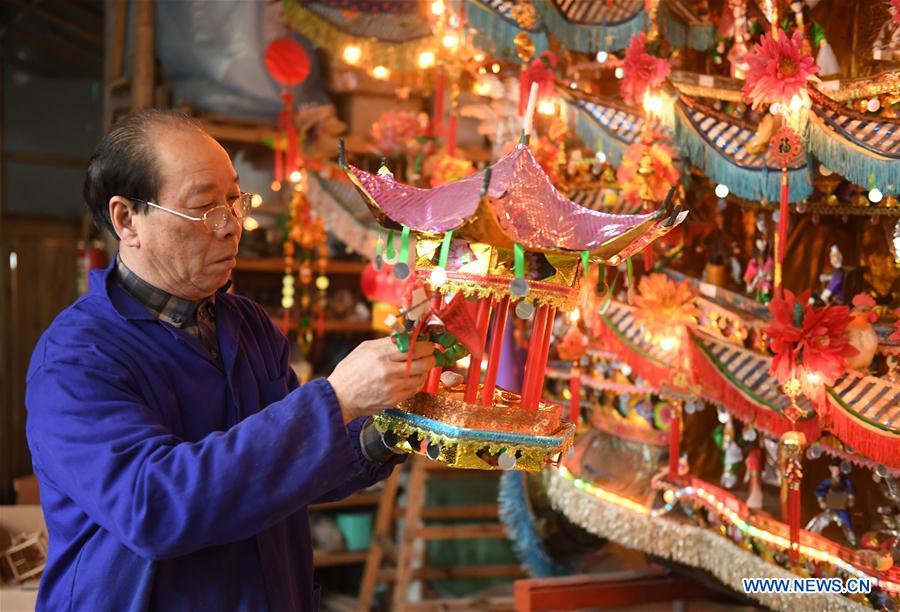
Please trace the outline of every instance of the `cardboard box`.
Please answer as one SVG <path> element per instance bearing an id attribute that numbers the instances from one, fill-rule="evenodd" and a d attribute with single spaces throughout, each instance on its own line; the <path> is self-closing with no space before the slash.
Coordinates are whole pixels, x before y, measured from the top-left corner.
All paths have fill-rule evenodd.
<path id="1" fill-rule="evenodd" d="M 17 505 L 15 506 L 0 506 L 0 530 L 8 534 L 28 533 L 46 530 L 40 505 Z M 30 580 L 22 584 L 13 583 L 0 585 L 0 610 L 8 612 L 32 611 L 36 608 L 38 580 Z M 4 544 L 4 550 L 8 544 Z"/>

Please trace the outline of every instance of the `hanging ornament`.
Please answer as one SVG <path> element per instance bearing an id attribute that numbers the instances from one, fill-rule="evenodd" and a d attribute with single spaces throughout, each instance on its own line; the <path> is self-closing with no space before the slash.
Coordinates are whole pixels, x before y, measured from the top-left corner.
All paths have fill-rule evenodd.
<path id="1" fill-rule="evenodd" d="M 782 266 L 786 251 L 789 225 L 789 175 L 787 169 L 803 152 L 801 141 L 797 133 L 787 125 L 783 125 L 775 134 L 770 142 L 768 157 L 775 167 L 781 167 L 780 206 L 778 216 L 778 230 L 775 245 L 776 249 L 774 281 L 776 295 L 780 295 L 782 280 Z"/>
<path id="2" fill-rule="evenodd" d="M 289 88 L 303 82 L 309 76 L 311 63 L 306 50 L 295 40 L 286 36 L 272 41 L 266 49 L 264 56 L 265 65 L 273 79 L 283 87 L 281 95 L 282 107 L 278 122 L 278 133 L 275 140 L 275 162 L 273 186 L 277 184 L 279 189 L 286 175 L 289 176 L 297 167 L 297 132 L 293 120 L 293 107 L 294 101 Z"/>
<path id="3" fill-rule="evenodd" d="M 523 63 L 528 62 L 533 57 L 535 50 L 535 44 L 531 37 L 525 32 L 520 32 L 514 37 L 513 41 L 517 56 Z"/>

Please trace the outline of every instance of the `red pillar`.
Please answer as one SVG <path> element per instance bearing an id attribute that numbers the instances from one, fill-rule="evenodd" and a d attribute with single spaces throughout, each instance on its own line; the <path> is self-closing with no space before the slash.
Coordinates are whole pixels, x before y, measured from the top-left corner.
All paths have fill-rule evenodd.
<path id="1" fill-rule="evenodd" d="M 429 371 L 424 388 L 424 391 L 432 394 L 438 391 L 440 381 L 440 377 L 443 371 L 442 367 L 436 366 Z M 436 312 L 441 306 L 442 297 L 439 292 L 436 291 L 432 299 L 432 307 Z M 426 314 L 425 316 L 430 316 L 430 314 Z"/>
<path id="2" fill-rule="evenodd" d="M 679 476 L 680 443 L 681 439 L 681 418 L 680 409 L 676 409 L 676 412 L 669 426 L 669 452 L 668 475 L 669 480 L 674 482 L 678 480 Z"/>
<path id="3" fill-rule="evenodd" d="M 493 403 L 493 397 L 500 360 L 501 358 L 502 348 L 509 308 L 510 299 L 507 295 L 500 303 L 497 309 L 492 326 L 491 341 L 485 378 L 481 394 L 481 403 L 486 405 Z"/>
<path id="4" fill-rule="evenodd" d="M 534 380 L 535 387 L 535 406 L 537 406 L 541 400 L 546 368 L 549 354 L 549 349 L 552 339 L 552 335 L 556 312 L 556 308 L 550 308 L 548 312 L 548 317 L 545 323 L 544 332 L 541 344 L 541 354 L 538 363 L 538 371 Z"/>
<path id="5" fill-rule="evenodd" d="M 477 398 L 477 393 L 481 375 L 483 356 L 483 354 L 476 359 L 472 355 L 467 374 L 466 386 L 464 400 L 469 403 L 475 402 Z M 486 336 L 490 320 L 491 306 L 491 300 L 486 298 L 479 300 L 476 316 L 476 327 L 480 340 L 480 347 L 483 353 L 485 346 Z"/>
<path id="6" fill-rule="evenodd" d="M 532 322 L 532 328 L 521 388 L 521 405 L 525 408 L 531 408 L 535 406 L 534 395 L 535 380 L 542 351 L 542 343 L 544 336 L 549 307 L 545 305 L 538 308 Z"/>

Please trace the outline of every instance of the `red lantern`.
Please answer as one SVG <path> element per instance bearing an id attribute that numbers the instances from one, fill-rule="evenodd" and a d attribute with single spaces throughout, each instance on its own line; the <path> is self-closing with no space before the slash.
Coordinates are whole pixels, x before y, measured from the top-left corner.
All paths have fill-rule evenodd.
<path id="1" fill-rule="evenodd" d="M 279 131 L 275 145 L 275 180 L 280 184 L 284 177 L 297 168 L 297 133 L 292 119 L 293 109 L 293 99 L 287 88 L 303 82 L 310 74 L 310 59 L 304 47 L 290 37 L 282 37 L 271 42 L 266 49 L 264 58 L 267 69 L 274 80 L 284 87 L 282 94 L 283 108 L 279 118 Z"/>
<path id="2" fill-rule="evenodd" d="M 310 59 L 304 47 L 290 37 L 282 37 L 271 42 L 266 49 L 264 58 L 267 70 L 273 78 L 280 84 L 287 87 L 302 83 L 308 77 L 310 70 Z"/>

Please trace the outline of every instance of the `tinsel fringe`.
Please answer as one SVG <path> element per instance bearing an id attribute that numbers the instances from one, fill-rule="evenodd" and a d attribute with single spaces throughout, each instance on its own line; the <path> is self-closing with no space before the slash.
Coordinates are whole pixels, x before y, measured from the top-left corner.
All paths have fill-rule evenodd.
<path id="1" fill-rule="evenodd" d="M 773 408 L 758 404 L 749 398 L 721 373 L 697 344 L 697 340 L 690 340 L 691 357 L 691 370 L 696 379 L 702 381 L 704 396 L 713 402 L 721 405 L 738 418 L 771 435 L 779 436 L 792 429 L 790 422 Z M 796 429 L 803 432 L 810 442 L 820 438 L 821 429 L 817 419 L 807 419 L 797 422 Z"/>
<path id="2" fill-rule="evenodd" d="M 550 470 L 548 494 L 554 506 L 570 520 L 590 532 L 613 541 L 620 545 L 681 563 L 707 570 L 736 592 L 743 593 L 742 579 L 750 577 L 790 579 L 796 576 L 788 571 L 770 564 L 751 553 L 739 548 L 721 536 L 706 529 L 659 517 L 653 518 L 595 498 L 588 492 L 578 489 L 555 470 Z M 815 594 L 759 593 L 748 595 L 768 607 L 779 610 L 860 611 L 870 609 L 840 595 Z"/>
<path id="3" fill-rule="evenodd" d="M 574 51 L 594 53 L 600 50 L 613 51 L 618 51 L 628 47 L 632 37 L 645 30 L 649 24 L 648 16 L 642 9 L 629 19 L 613 24 L 582 25 L 568 21 L 559 11 L 551 0 L 542 0 L 534 3 L 535 7 L 547 29 L 559 39 L 570 49 Z"/>
<path id="4" fill-rule="evenodd" d="M 740 167 L 709 144 L 692 127 L 679 109 L 675 122 L 675 140 L 682 157 L 689 159 L 697 166 L 714 182 L 726 184 L 731 192 L 739 197 L 750 200 L 765 200 L 776 202 L 780 200 L 780 171 L 774 169 L 752 170 Z M 796 202 L 806 199 L 812 194 L 812 185 L 807 167 L 800 169 L 789 171 L 789 202 Z M 840 172 L 838 168 L 834 170 Z"/>
<path id="5" fill-rule="evenodd" d="M 567 569 L 555 563 L 545 549 L 543 541 L 534 528 L 530 511 L 526 483 L 527 474 L 509 471 L 502 474 L 500 481 L 498 497 L 498 514 L 515 553 L 530 576 L 539 578 L 564 575 Z"/>
<path id="6" fill-rule="evenodd" d="M 616 167 L 620 164 L 625 151 L 628 145 L 621 141 L 591 118 L 586 110 L 576 105 L 576 115 L 575 130 L 579 137 L 590 147 L 597 147 L 598 140 L 601 145 L 609 163 Z"/>
<path id="7" fill-rule="evenodd" d="M 636 352 L 634 347 L 622 340 L 608 323 L 602 322 L 597 326 L 596 343 L 605 349 L 616 354 L 617 358 L 628 365 L 637 376 L 653 382 L 655 386 L 671 379 L 672 369 L 664 364 L 657 364 L 649 358 Z"/>
<path id="8" fill-rule="evenodd" d="M 658 9 L 657 20 L 665 39 L 669 41 L 674 47 L 684 48 L 686 43 L 689 48 L 700 51 L 705 51 L 711 48 L 714 43 L 716 31 L 714 25 L 688 24 L 684 23 L 671 9 L 666 3 L 661 3 Z"/>
<path id="9" fill-rule="evenodd" d="M 495 55 L 499 56 L 509 61 L 517 63 L 521 62 L 517 55 L 514 40 L 515 36 L 522 32 L 528 34 L 534 43 L 535 48 L 534 57 L 538 56 L 549 47 L 545 32 L 534 32 L 522 29 L 516 23 L 497 13 L 483 3 L 478 0 L 467 0 L 466 7 L 466 18 L 470 26 L 474 27 L 477 31 L 474 42 L 476 47 L 495 51 Z"/>
<path id="10" fill-rule="evenodd" d="M 874 186 L 885 194 L 900 194 L 900 160 L 884 158 L 866 150 L 833 131 L 818 116 L 812 116 L 808 123 L 808 150 L 820 160 L 826 167 L 851 181 L 868 189 L 872 187 L 870 180 L 874 175 Z"/>
<path id="11" fill-rule="evenodd" d="M 400 72 L 419 70 L 416 63 L 419 53 L 434 48 L 434 39 L 430 36 L 402 43 L 381 42 L 373 38 L 358 38 L 341 31 L 311 11 L 301 6 L 301 0 L 283 0 L 283 22 L 289 27 L 312 41 L 317 46 L 338 53 L 348 44 L 357 44 L 362 50 L 362 56 L 368 66 L 382 65 L 391 70 Z"/>
<path id="12" fill-rule="evenodd" d="M 369 257 L 375 252 L 378 238 L 378 231 L 372 228 L 368 228 L 358 221 L 337 194 L 333 192 L 326 179 L 313 172 L 307 173 L 311 179 L 307 183 L 309 201 L 325 225 L 326 229 L 358 254 Z M 355 190 L 348 185 L 352 192 L 352 197 L 359 197 Z M 360 201 L 360 207 L 365 205 Z"/>
<path id="13" fill-rule="evenodd" d="M 856 453 L 895 469 L 900 468 L 900 436 L 874 427 L 851 414 L 832 396 L 827 401 L 828 405 L 825 411 L 827 421 L 829 428 L 837 438 L 850 447 Z"/>

